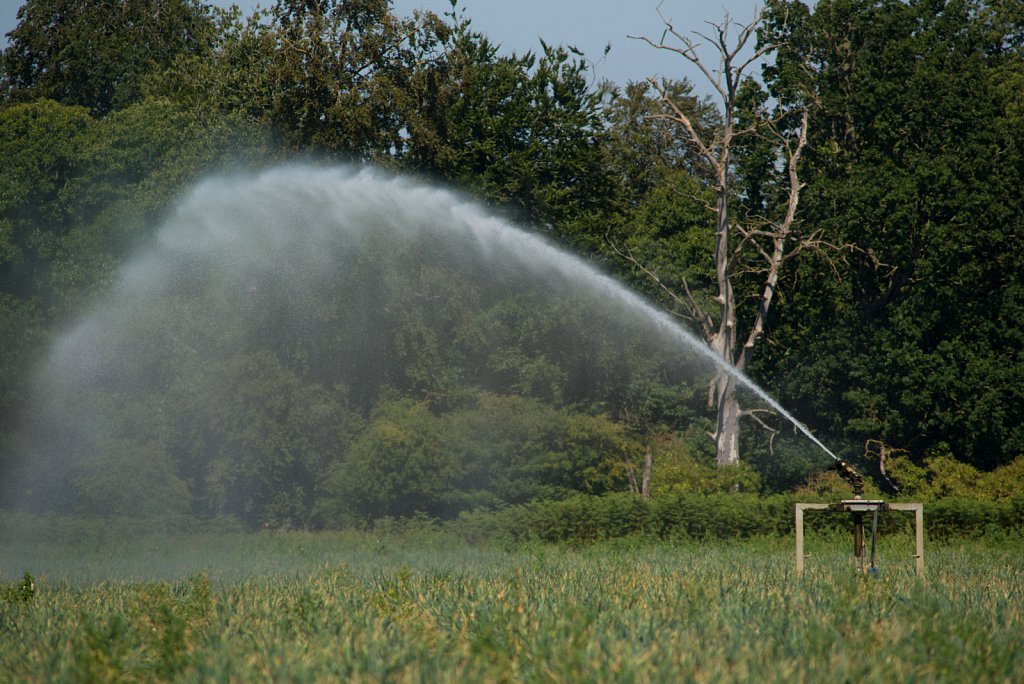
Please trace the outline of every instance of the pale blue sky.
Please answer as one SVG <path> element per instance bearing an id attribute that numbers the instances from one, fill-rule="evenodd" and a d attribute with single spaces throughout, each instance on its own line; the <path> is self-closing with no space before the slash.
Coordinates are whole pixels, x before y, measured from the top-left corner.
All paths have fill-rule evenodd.
<path id="1" fill-rule="evenodd" d="M 629 80 L 638 81 L 651 76 L 688 77 L 704 92 L 699 74 L 677 55 L 655 49 L 628 36 L 647 36 L 653 39 L 659 38 L 664 27 L 658 13 L 659 3 L 662 12 L 677 28 L 686 32 L 705 29 L 707 20 L 720 24 L 727 12 L 733 20 L 746 24 L 752 21 L 757 5 L 753 0 L 600 0 L 461 0 L 459 5 L 477 29 L 508 50 L 519 53 L 539 49 L 540 38 L 551 44 L 570 44 L 581 50 L 594 65 L 596 76 L 623 85 Z M 410 14 L 417 7 L 439 12 L 448 11 L 449 0 L 396 0 L 395 6 L 399 14 Z M 611 51 L 603 57 L 605 46 L 611 43 Z"/>
<path id="2" fill-rule="evenodd" d="M 539 38 L 551 44 L 570 44 L 580 49 L 593 64 L 596 77 L 611 80 L 621 85 L 630 80 L 642 80 L 649 76 L 689 77 L 701 92 L 708 92 L 699 75 L 678 56 L 652 48 L 640 41 L 629 39 L 628 35 L 660 36 L 663 26 L 658 15 L 659 0 L 460 0 L 461 11 L 472 20 L 474 26 L 508 51 L 520 53 L 539 49 Z M 748 23 L 753 19 L 756 5 L 754 0 L 660 0 L 661 12 L 673 20 L 677 28 L 688 32 L 705 28 L 705 21 L 721 22 L 726 12 L 737 22 Z M 394 0 L 395 12 L 401 15 L 411 15 L 416 8 L 442 13 L 450 9 L 450 0 Z M 16 13 L 23 0 L 0 0 L 0 37 L 16 26 Z M 239 0 L 237 4 L 247 12 L 257 5 L 270 6 L 274 0 Z M 611 50 L 607 56 L 603 55 L 605 46 L 611 42 Z M 216 4 L 230 4 L 230 0 L 218 0 Z"/>

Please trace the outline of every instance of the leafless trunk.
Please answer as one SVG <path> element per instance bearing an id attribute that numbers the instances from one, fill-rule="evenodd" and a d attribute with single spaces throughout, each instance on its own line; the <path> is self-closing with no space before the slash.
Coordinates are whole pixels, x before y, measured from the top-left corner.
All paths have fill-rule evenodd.
<path id="1" fill-rule="evenodd" d="M 631 459 L 627 456 L 624 460 L 630 482 L 630 491 L 641 496 L 645 499 L 649 498 L 649 490 L 653 460 L 653 453 L 652 448 L 649 444 L 646 450 L 640 483 L 638 484 L 634 467 Z"/>
<path id="2" fill-rule="evenodd" d="M 640 495 L 645 499 L 649 498 L 649 489 L 653 459 L 652 447 L 648 444 L 646 451 L 642 477 Z"/>
<path id="3" fill-rule="evenodd" d="M 717 418 L 714 436 L 716 447 L 716 461 L 718 466 L 738 465 L 740 459 L 739 450 L 739 427 L 740 409 L 735 390 L 735 382 L 732 377 L 724 373 L 719 373 L 716 377 L 714 383 L 716 388 L 715 392 L 717 396 Z"/>
<path id="4" fill-rule="evenodd" d="M 674 52 L 700 69 L 717 93 L 723 119 L 713 134 L 702 134 L 696 124 L 658 79 L 648 79 L 660 96 L 664 113 L 655 116 L 682 126 L 688 141 L 713 178 L 716 203 L 711 209 L 715 214 L 714 258 L 716 277 L 715 311 L 702 308 L 684 279 L 681 293 L 669 293 L 696 320 L 707 342 L 725 364 L 744 373 L 760 338 L 777 289 L 782 266 L 788 258 L 817 243 L 817 235 L 794 239 L 793 231 L 801 188 L 797 168 L 807 139 L 808 111 L 776 113 L 759 112 L 748 127 L 738 128 L 737 96 L 747 68 L 776 46 L 761 46 L 748 57 L 741 56 L 760 22 L 760 14 L 747 26 L 732 25 L 727 16 L 723 24 L 711 24 L 711 35 L 694 34 L 711 45 L 718 56 L 717 70 L 707 66 L 698 53 L 699 43 L 677 31 L 669 18 L 661 16 L 666 28 L 661 40 L 640 39 L 659 49 Z M 754 220 L 733 216 L 732 153 L 736 139 L 746 136 L 768 137 L 776 142 L 780 161 L 786 166 L 789 196 L 783 216 L 775 220 L 763 216 Z M 719 370 L 709 386 L 709 403 L 718 413 L 714 435 L 717 463 L 722 466 L 738 464 L 741 409 L 736 394 L 736 381 L 727 373 Z M 738 337 L 737 305 L 733 284 L 736 267 L 742 259 L 746 275 L 760 277 L 760 300 L 741 347 Z M 781 132 L 780 120 L 799 112 L 801 121 L 794 134 Z M 633 263 L 665 289 L 655 272 L 628 255 Z M 734 42 L 730 43 L 730 27 L 739 29 Z"/>
<path id="5" fill-rule="evenodd" d="M 628 455 L 624 459 L 624 464 L 626 468 L 629 480 L 630 492 L 634 494 L 639 494 L 640 492 L 639 486 L 636 479 L 636 473 L 632 461 Z"/>

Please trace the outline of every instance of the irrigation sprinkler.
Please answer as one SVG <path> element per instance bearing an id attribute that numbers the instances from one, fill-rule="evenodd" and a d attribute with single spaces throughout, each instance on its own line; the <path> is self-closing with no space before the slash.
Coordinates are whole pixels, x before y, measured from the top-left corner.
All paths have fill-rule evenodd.
<path id="1" fill-rule="evenodd" d="M 796 548 L 796 562 L 797 576 L 802 575 L 805 557 L 804 552 L 804 510 L 819 510 L 852 514 L 853 524 L 855 569 L 862 573 L 877 574 L 876 553 L 879 514 L 883 511 L 912 511 L 915 515 L 915 569 L 918 577 L 924 578 L 923 519 L 923 505 L 919 503 L 889 503 L 882 500 L 867 500 L 862 498 L 864 485 L 862 476 L 845 461 L 837 460 L 834 466 L 840 475 L 852 486 L 854 495 L 852 499 L 847 499 L 832 503 L 796 503 L 795 508 Z M 866 560 L 865 519 L 866 514 L 871 514 L 871 534 L 870 557 Z"/>

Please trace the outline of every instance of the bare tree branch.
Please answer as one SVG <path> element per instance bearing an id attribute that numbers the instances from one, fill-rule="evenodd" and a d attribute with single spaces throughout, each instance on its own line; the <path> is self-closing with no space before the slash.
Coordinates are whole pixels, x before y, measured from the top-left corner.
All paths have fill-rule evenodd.
<path id="1" fill-rule="evenodd" d="M 690 289 L 685 277 L 681 278 L 685 298 L 679 296 L 674 290 L 661 280 L 656 271 L 648 267 L 633 255 L 631 250 L 623 250 L 613 241 L 609 239 L 608 243 L 616 253 L 653 281 L 670 299 L 687 312 L 687 316 L 680 316 L 698 324 L 705 336 L 712 334 L 714 327 L 713 321 L 708 313 L 699 304 Z M 675 315 L 681 315 L 673 311 L 669 311 Z"/>
<path id="2" fill-rule="evenodd" d="M 653 78 L 648 80 L 657 93 L 664 112 L 650 117 L 674 122 L 686 132 L 683 137 L 712 174 L 716 200 L 712 210 L 716 218 L 714 249 L 717 317 L 701 305 L 683 278 L 681 296 L 659 278 L 657 273 L 631 253 L 613 246 L 619 255 L 660 287 L 693 320 L 698 321 L 705 339 L 722 360 L 742 372 L 748 366 L 757 343 L 761 339 L 778 288 L 783 265 L 799 252 L 825 248 L 820 232 L 800 237 L 795 231 L 801 190 L 799 168 L 807 143 L 809 120 L 808 109 L 796 110 L 777 107 L 774 114 L 762 109 L 741 123 L 737 110 L 739 93 L 748 69 L 780 46 L 766 43 L 749 52 L 748 47 L 762 21 L 763 13 L 758 9 L 752 22 L 745 24 L 731 22 L 727 14 L 723 23 L 707 23 L 710 29 L 684 36 L 658 8 L 664 27 L 660 40 L 638 38 L 655 48 L 672 52 L 696 67 L 719 95 L 723 119 L 713 132 L 703 132 L 663 83 Z M 731 216 L 735 199 L 731 185 L 734 145 L 738 139 L 754 137 L 771 141 L 784 172 L 785 204 L 781 217 L 761 217 L 748 214 L 738 221 Z M 752 417 L 772 434 L 776 434 L 754 411 L 740 411 L 735 393 L 735 381 L 722 371 L 712 380 L 708 402 L 717 402 L 718 418 L 714 436 L 719 465 L 738 461 L 738 417 Z M 738 337 L 738 314 L 732 280 L 738 275 L 759 278 L 759 302 L 741 346 Z M 704 45 L 718 53 L 717 69 L 710 67 L 699 51 Z M 800 118 L 795 134 L 784 126 L 797 112 Z"/>
<path id="3" fill-rule="evenodd" d="M 682 112 L 681 108 L 669 95 L 666 89 L 656 79 L 650 78 L 648 80 L 661 96 L 661 102 L 672 110 L 672 115 L 652 115 L 652 118 L 663 118 L 683 125 L 691 142 L 710 165 L 714 166 L 717 162 L 717 158 L 711 147 L 708 146 L 698 133 L 689 116 Z"/>
<path id="4" fill-rule="evenodd" d="M 769 258 L 770 264 L 755 317 L 737 364 L 738 368 L 743 371 L 749 363 L 756 343 L 763 333 L 765 324 L 776 290 L 781 268 L 787 249 L 786 241 L 790 237 L 796 214 L 803 185 L 799 178 L 798 167 L 807 142 L 809 122 L 809 114 L 806 108 L 802 111 L 798 139 L 794 149 L 787 140 L 785 151 L 787 155 L 787 172 L 789 184 L 789 194 L 785 216 L 781 223 L 777 224 L 773 240 L 773 252 Z"/>
<path id="5" fill-rule="evenodd" d="M 774 416 L 776 412 L 766 409 L 748 409 L 741 412 L 742 416 L 750 418 L 757 422 L 762 429 L 769 433 L 769 441 L 768 446 L 770 455 L 774 455 L 773 443 L 775 438 L 779 433 L 779 429 L 769 425 L 757 414 L 764 413 Z"/>

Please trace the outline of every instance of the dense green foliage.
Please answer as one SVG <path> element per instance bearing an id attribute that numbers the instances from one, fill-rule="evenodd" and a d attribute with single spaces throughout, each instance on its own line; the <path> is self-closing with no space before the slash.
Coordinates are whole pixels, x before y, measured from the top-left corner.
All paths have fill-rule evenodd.
<path id="1" fill-rule="evenodd" d="M 723 544 L 606 543 L 576 551 L 537 545 L 506 550 L 472 547 L 422 530 L 413 534 L 275 534 L 139 539 L 130 547 L 74 544 L 75 564 L 67 565 L 69 548 L 37 545 L 31 554 L 40 579 L 30 600 L 0 601 L 0 674 L 16 681 L 160 680 L 417 681 L 846 681 L 1017 681 L 1024 670 L 1021 547 L 995 548 L 972 544 L 929 547 L 929 577 L 922 583 L 896 555 L 910 554 L 905 545 L 895 547 L 879 578 L 856 578 L 849 573 L 845 545 L 826 537 L 809 548 L 814 554 L 802 580 L 795 578 L 791 546 L 770 541 Z M 89 575 L 126 578 L 83 583 Z M 0 572 L 9 579 L 19 575 L 5 565 Z"/>
<path id="2" fill-rule="evenodd" d="M 803 267 L 795 273 L 791 304 L 781 309 L 776 331 L 781 353 L 764 365 L 780 380 L 780 396 L 812 421 L 861 439 L 879 438 L 920 455 L 954 453 L 958 459 L 984 469 L 1009 462 L 1024 449 L 1022 333 L 1024 231 L 1022 93 L 1024 16 L 1019 3 L 951 2 L 843 2 L 816 3 L 813 15 L 799 3 L 771 3 L 768 38 L 785 42 L 769 81 L 780 97 L 806 98 L 815 104 L 812 148 L 804 176 L 808 189 L 802 220 L 824 230 L 832 244 L 849 246 L 832 258 L 838 273 L 825 279 Z"/>
<path id="3" fill-rule="evenodd" d="M 128 0 L 124 2 L 106 2 L 102 0 L 33 0 L 19 8 L 19 25 L 8 35 L 9 45 L 2 58 L 6 94 L 14 100 L 51 99 L 69 105 L 81 105 L 100 115 L 128 106 L 141 98 L 144 78 L 149 72 L 168 67 L 181 56 L 208 54 L 214 35 L 213 18 L 206 7 L 195 0 Z"/>
<path id="4" fill-rule="evenodd" d="M 477 541 L 500 539 L 512 542 L 530 540 L 579 544 L 638 535 L 659 540 L 713 540 L 786 535 L 793 529 L 794 503 L 811 501 L 832 502 L 837 498 L 811 494 L 759 496 L 730 493 L 706 494 L 687 494 L 679 491 L 654 495 L 648 501 L 624 492 L 600 497 L 577 496 L 563 500 L 538 502 L 491 512 L 464 513 L 453 527 L 468 539 Z M 994 501 L 971 498 L 943 498 L 926 502 L 926 538 L 937 540 L 978 537 L 1019 542 L 1024 531 L 1024 497 L 1018 495 L 1011 499 Z M 807 529 L 819 532 L 850 534 L 851 524 L 848 514 L 808 513 Z M 913 516 L 902 512 L 886 512 L 879 519 L 879 534 L 883 537 L 897 533 L 913 533 Z M 841 498 L 850 498 L 847 490 Z"/>
<path id="5" fill-rule="evenodd" d="M 251 19 L 188 0 L 75 1 L 27 0 L 0 63 L 0 469 L 3 488 L 18 487 L 8 473 L 30 465 L 43 473 L 34 505 L 71 512 L 236 518 L 249 526 L 339 526 L 378 516 L 439 516 L 545 500 L 628 491 L 648 446 L 654 450 L 653 493 L 790 490 L 827 466 L 827 458 L 786 432 L 772 443 L 753 425 L 745 432 L 744 467 L 726 476 L 711 470 L 703 387 L 641 341 L 622 342 L 599 316 L 568 296 L 553 302 L 522 293 L 502 297 L 497 269 L 409 268 L 401 249 L 371 244 L 347 277 L 377 283 L 380 299 L 364 320 L 345 319 L 346 281 L 325 282 L 298 304 L 269 278 L 252 285 L 268 307 L 250 320 L 211 286 L 183 293 L 175 308 L 146 320 L 154 358 L 137 369 L 152 385 L 92 388 L 71 399 L 94 406 L 115 428 L 96 440 L 64 435 L 66 470 L 25 454 L 19 427 L 41 420 L 32 380 L 50 345 L 106 291 L 130 256 L 149 242 L 188 186 L 213 172 L 264 167 L 295 156 L 374 165 L 443 180 L 595 260 L 674 313 L 686 316 L 664 290 L 621 258 L 629 253 L 671 288 L 689 282 L 697 299 L 709 296 L 713 265 L 707 180 L 679 131 L 650 116 L 658 107 L 648 88 L 595 85 L 571 48 L 543 45 L 537 54 L 503 55 L 461 15 L 396 17 L 385 0 L 280 1 Z M 814 3 L 769 1 L 761 40 L 779 42 L 760 85 L 745 84 L 740 119 L 771 102 L 808 107 L 812 132 L 802 171 L 801 227 L 827 247 L 790 261 L 751 375 L 848 459 L 858 456 L 869 438 L 905 451 L 888 468 L 908 495 L 974 497 L 1005 503 L 1021 478 L 1024 449 L 1024 205 L 1024 7 L 980 0 L 824 0 Z M 777 165 L 765 147 L 753 143 L 736 151 L 737 207 L 753 216 L 779 203 Z M 214 315 L 243 342 L 216 362 L 187 365 L 190 352 L 218 347 L 201 322 Z M 700 126 L 713 127 L 721 115 L 684 81 L 665 83 Z M 295 304 L 316 324 L 260 339 L 261 326 L 289 327 L 274 316 Z M 302 337 L 319 336 L 353 351 L 345 369 Z M 740 307 L 755 307 L 757 293 L 739 277 Z"/>

